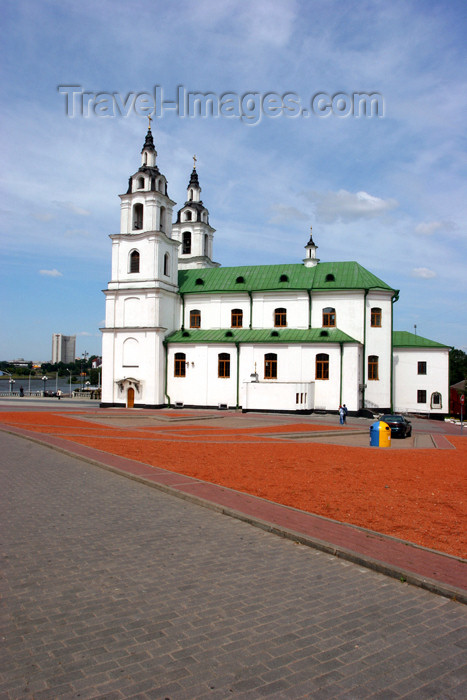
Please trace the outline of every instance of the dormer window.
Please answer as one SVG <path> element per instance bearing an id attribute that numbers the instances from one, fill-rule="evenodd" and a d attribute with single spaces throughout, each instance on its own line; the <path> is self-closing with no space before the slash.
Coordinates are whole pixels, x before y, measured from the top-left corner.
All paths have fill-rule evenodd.
<path id="1" fill-rule="evenodd" d="M 286 274 L 282 274 L 280 277 L 279 281 L 282 282 L 288 282 L 289 280 L 288 276 Z"/>
<path id="2" fill-rule="evenodd" d="M 330 273 L 328 274 L 327 274 L 325 278 L 325 282 L 333 282 L 335 281 L 335 277 L 334 274 Z"/>

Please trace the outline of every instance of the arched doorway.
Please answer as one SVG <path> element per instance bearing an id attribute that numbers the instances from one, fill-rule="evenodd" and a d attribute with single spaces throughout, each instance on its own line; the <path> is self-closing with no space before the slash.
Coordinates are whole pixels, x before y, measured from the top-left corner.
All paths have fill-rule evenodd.
<path id="1" fill-rule="evenodd" d="M 135 393 L 133 388 L 129 388 L 127 392 L 127 408 L 133 408 L 134 406 L 134 397 Z"/>

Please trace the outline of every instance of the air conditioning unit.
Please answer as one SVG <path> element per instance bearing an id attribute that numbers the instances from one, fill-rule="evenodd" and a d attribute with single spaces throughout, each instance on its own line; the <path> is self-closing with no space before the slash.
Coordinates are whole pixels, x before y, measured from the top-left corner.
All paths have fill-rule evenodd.
<path id="1" fill-rule="evenodd" d="M 227 404 L 219 403 L 218 406 L 218 410 L 226 410 L 228 409 L 228 405 Z"/>
<path id="2" fill-rule="evenodd" d="M 175 402 L 174 405 L 175 408 L 182 408 L 184 407 L 184 403 L 182 402 Z"/>

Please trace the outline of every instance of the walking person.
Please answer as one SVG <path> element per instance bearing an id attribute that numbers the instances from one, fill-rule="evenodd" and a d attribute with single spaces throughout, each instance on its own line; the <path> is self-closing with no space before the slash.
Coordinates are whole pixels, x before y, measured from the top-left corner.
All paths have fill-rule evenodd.
<path id="1" fill-rule="evenodd" d="M 343 425 L 345 421 L 345 411 L 343 406 L 341 404 L 339 407 L 339 412 L 340 424 Z"/>
<path id="2" fill-rule="evenodd" d="M 61 397 L 62 393 L 60 389 L 59 389 L 56 394 L 59 400 L 61 399 Z"/>
<path id="3" fill-rule="evenodd" d="M 346 420 L 348 412 L 348 410 L 345 404 L 344 403 L 342 407 L 344 411 L 344 418 L 343 423 L 346 424 Z"/>

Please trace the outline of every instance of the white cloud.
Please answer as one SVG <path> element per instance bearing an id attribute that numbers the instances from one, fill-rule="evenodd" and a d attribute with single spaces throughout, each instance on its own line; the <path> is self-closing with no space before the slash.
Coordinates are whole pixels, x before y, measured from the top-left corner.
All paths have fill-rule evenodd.
<path id="1" fill-rule="evenodd" d="M 336 192 L 321 192 L 313 191 L 308 194 L 309 199 L 314 203 L 315 207 L 316 218 L 321 221 L 328 223 L 340 221 L 344 222 L 379 217 L 398 206 L 398 202 L 393 199 L 381 199 L 361 190 L 355 194 L 342 189 Z"/>
<path id="2" fill-rule="evenodd" d="M 54 277 L 60 277 L 64 275 L 56 269 L 48 270 L 43 269 L 39 270 L 39 275 Z"/>
<path id="3" fill-rule="evenodd" d="M 412 276 L 417 278 L 424 279 L 429 279 L 433 278 L 437 276 L 436 273 L 428 268 L 422 267 L 418 268 L 413 268 L 412 271 Z"/>

